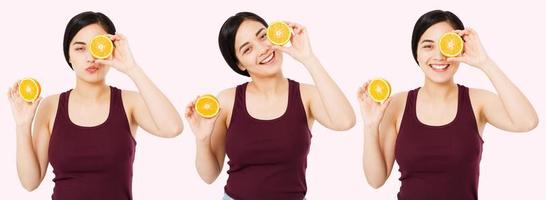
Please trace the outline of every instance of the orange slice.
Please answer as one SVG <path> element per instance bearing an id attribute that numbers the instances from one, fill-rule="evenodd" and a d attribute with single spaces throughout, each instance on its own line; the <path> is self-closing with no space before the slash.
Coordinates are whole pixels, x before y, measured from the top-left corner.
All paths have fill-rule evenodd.
<path id="1" fill-rule="evenodd" d="M 217 115 L 219 111 L 220 107 L 220 105 L 216 97 L 212 95 L 208 94 L 200 96 L 196 101 L 195 104 L 195 109 L 197 113 L 201 116 L 205 118 L 211 118 Z"/>
<path id="2" fill-rule="evenodd" d="M 391 88 L 389 83 L 385 79 L 379 78 L 371 80 L 367 88 L 368 95 L 372 98 L 373 101 L 381 103 L 382 102 L 389 98 L 391 92 Z"/>
<path id="3" fill-rule="evenodd" d="M 267 29 L 267 37 L 270 42 L 276 45 L 280 45 L 280 46 L 284 45 L 290 41 L 291 35 L 291 28 L 284 22 L 280 21 L 276 21 L 276 22 L 271 23 Z"/>
<path id="4" fill-rule="evenodd" d="M 32 78 L 25 78 L 20 81 L 18 85 L 18 90 L 19 94 L 24 101 L 28 102 L 32 102 L 36 100 L 40 95 L 41 91 L 41 87 L 39 83 L 39 82 Z"/>
<path id="5" fill-rule="evenodd" d="M 463 39 L 456 33 L 454 32 L 448 32 L 441 36 L 439 43 L 440 51 L 444 56 L 449 57 L 455 57 L 457 56 L 463 51 L 464 43 Z"/>
<path id="6" fill-rule="evenodd" d="M 113 44 L 111 40 L 108 36 L 104 35 L 97 35 L 89 42 L 88 47 L 89 50 L 92 56 L 98 59 L 105 59 L 109 57 L 112 53 L 114 48 Z"/>

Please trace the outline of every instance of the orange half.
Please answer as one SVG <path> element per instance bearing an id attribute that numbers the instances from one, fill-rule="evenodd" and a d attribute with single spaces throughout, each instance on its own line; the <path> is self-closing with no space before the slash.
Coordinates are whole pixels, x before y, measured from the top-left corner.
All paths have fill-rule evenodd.
<path id="1" fill-rule="evenodd" d="M 463 39 L 456 33 L 454 32 L 448 32 L 441 36 L 439 43 L 440 51 L 444 56 L 449 57 L 455 57 L 459 55 L 463 51 L 464 43 Z"/>
<path id="2" fill-rule="evenodd" d="M 92 56 L 98 59 L 105 59 L 109 57 L 112 53 L 114 48 L 113 44 L 111 40 L 108 36 L 104 35 L 97 35 L 89 42 L 88 47 L 89 50 Z"/>
<path id="3" fill-rule="evenodd" d="M 28 102 L 32 102 L 36 100 L 40 95 L 41 91 L 41 87 L 38 81 L 32 78 L 25 78 L 20 81 L 18 85 L 18 90 L 19 94 L 24 101 Z"/>
<path id="4" fill-rule="evenodd" d="M 369 82 L 367 89 L 368 94 L 372 99 L 373 101 L 381 103 L 388 99 L 391 93 L 391 87 L 389 83 L 385 79 L 379 78 L 378 79 L 374 79 Z"/>
<path id="5" fill-rule="evenodd" d="M 211 118 L 217 115 L 219 111 L 220 107 L 220 105 L 216 97 L 212 95 L 208 94 L 200 96 L 196 101 L 195 104 L 195 109 L 197 113 L 201 116 L 205 118 Z"/>
<path id="6" fill-rule="evenodd" d="M 270 42 L 276 45 L 280 45 L 280 46 L 284 45 L 290 41 L 291 35 L 291 28 L 284 22 L 280 21 L 276 21 L 276 22 L 271 23 L 267 29 L 267 37 Z"/>

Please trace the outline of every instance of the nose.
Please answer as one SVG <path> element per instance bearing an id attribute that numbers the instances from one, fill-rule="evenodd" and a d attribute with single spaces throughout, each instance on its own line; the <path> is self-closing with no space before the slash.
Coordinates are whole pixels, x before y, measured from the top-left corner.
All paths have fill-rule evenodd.
<path id="1" fill-rule="evenodd" d="M 436 48 L 434 51 L 433 58 L 437 60 L 442 60 L 442 61 L 447 59 L 446 56 L 445 56 L 441 53 L 439 48 Z"/>
<path id="2" fill-rule="evenodd" d="M 258 45 L 256 45 L 256 47 L 258 51 L 258 55 L 260 55 L 260 56 L 268 52 L 269 48 L 270 50 L 272 45 L 269 41 L 266 40 L 266 41 L 258 43 Z"/>
<path id="3" fill-rule="evenodd" d="M 92 54 L 88 52 L 85 54 L 85 58 L 88 63 L 93 63 L 95 60 L 95 58 L 91 55 Z"/>

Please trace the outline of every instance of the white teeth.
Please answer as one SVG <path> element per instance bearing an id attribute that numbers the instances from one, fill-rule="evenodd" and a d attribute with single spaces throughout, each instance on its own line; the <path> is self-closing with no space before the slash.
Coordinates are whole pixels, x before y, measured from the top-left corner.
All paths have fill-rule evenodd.
<path id="1" fill-rule="evenodd" d="M 274 53 L 271 54 L 263 60 L 259 63 L 261 64 L 268 63 L 269 62 L 273 59 L 274 55 Z"/>
<path id="2" fill-rule="evenodd" d="M 449 65 L 447 64 L 437 65 L 431 64 L 433 65 L 430 65 L 433 69 L 440 70 L 447 68 Z"/>

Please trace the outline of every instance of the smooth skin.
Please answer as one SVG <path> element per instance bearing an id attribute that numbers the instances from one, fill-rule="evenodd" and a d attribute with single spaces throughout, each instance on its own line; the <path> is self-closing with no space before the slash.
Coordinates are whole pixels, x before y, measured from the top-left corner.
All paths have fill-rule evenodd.
<path id="1" fill-rule="evenodd" d="M 288 81 L 282 73 L 283 52 L 302 63 L 314 80 L 315 85 L 300 84 L 300 90 L 307 117 L 308 126 L 311 128 L 315 119 L 324 126 L 330 129 L 340 131 L 349 129 L 355 125 L 355 114 L 348 100 L 320 63 L 313 53 L 310 45 L 307 29 L 299 24 L 286 22 L 295 31 L 291 41 L 292 47 L 283 47 L 272 45 L 266 38 L 266 27 L 260 23 L 252 20 L 246 20 L 239 27 L 234 46 L 240 69 L 248 71 L 252 79 L 248 84 L 246 94 L 247 110 L 251 116 L 258 119 L 267 120 L 278 118 L 286 111 L 288 100 Z M 225 156 L 226 133 L 229 127 L 235 96 L 236 87 L 221 91 L 218 96 L 221 106 L 221 111 L 215 118 L 207 119 L 200 117 L 194 110 L 194 101 L 188 105 L 185 115 L 196 138 L 197 147 L 196 160 L 196 168 L 202 180 L 209 184 L 213 183 L 219 175 L 223 167 Z"/>
<path id="2" fill-rule="evenodd" d="M 420 122 L 433 126 L 445 125 L 454 120 L 457 111 L 458 95 L 458 88 L 453 78 L 461 62 L 481 70 L 489 79 L 495 88 L 496 93 L 479 89 L 469 88 L 469 93 L 480 136 L 482 136 L 485 125 L 490 124 L 502 130 L 513 132 L 529 132 L 538 125 L 538 117 L 536 111 L 523 93 L 519 90 L 486 53 L 475 30 L 470 28 L 463 30 L 455 30 L 448 22 L 440 22 L 430 27 L 422 36 L 418 44 L 417 57 L 419 65 L 425 76 L 424 86 L 419 90 L 416 109 L 417 117 Z M 395 143 L 400 127 L 408 93 L 404 92 L 394 95 L 382 105 L 372 101 L 366 92 L 369 81 L 358 90 L 358 96 L 362 117 L 364 121 L 364 137 L 363 166 L 368 184 L 374 188 L 380 188 L 389 177 L 395 160 Z M 465 41 L 464 54 L 453 58 L 447 58 L 440 53 L 437 43 L 442 34 L 452 31 L 458 33 Z M 436 70 L 433 68 L 441 68 L 448 65 L 447 69 Z"/>
<path id="3" fill-rule="evenodd" d="M 72 40 L 69 51 L 70 59 L 76 78 L 76 85 L 70 94 L 68 107 L 70 120 L 75 124 L 80 126 L 91 127 L 99 125 L 106 121 L 109 113 L 110 101 L 110 88 L 105 82 L 105 77 L 111 66 L 129 77 L 137 87 L 138 92 L 122 90 L 123 103 L 133 138 L 136 136 L 137 126 L 156 136 L 168 138 L 178 136 L 183 131 L 183 124 L 180 116 L 174 106 L 146 75 L 136 63 L 129 48 L 127 38 L 121 34 L 109 35 L 116 47 L 111 58 L 107 60 L 95 60 L 88 51 L 86 44 L 93 37 L 100 34 L 107 34 L 99 24 L 91 24 L 81 29 Z M 41 98 L 32 103 L 24 102 L 17 92 L 18 81 L 9 90 L 7 94 L 16 124 L 16 136 L 17 140 L 16 159 L 18 175 L 21 183 L 26 190 L 31 191 L 37 188 L 43 180 L 49 163 L 48 156 L 49 143 L 56 114 L 60 94 L 48 96 L 40 104 Z"/>

